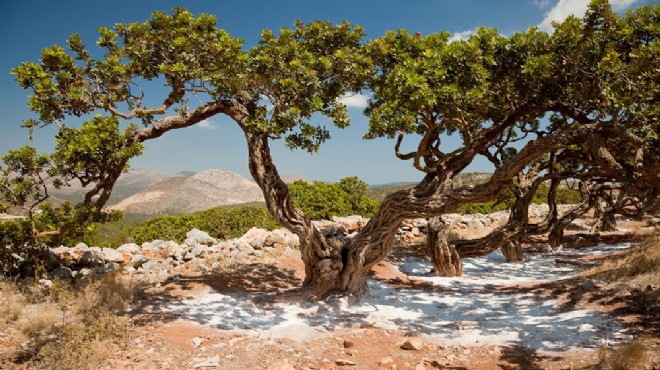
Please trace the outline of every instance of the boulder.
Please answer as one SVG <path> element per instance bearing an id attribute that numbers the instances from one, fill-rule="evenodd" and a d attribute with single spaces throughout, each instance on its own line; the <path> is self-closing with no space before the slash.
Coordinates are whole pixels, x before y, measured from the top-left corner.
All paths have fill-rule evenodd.
<path id="1" fill-rule="evenodd" d="M 130 256 L 128 255 L 125 256 L 123 253 L 115 249 L 111 248 L 103 248 L 102 251 L 104 261 L 108 262 L 123 263 L 130 261 Z"/>
<path id="2" fill-rule="evenodd" d="M 165 247 L 163 245 L 165 242 L 161 240 L 156 240 L 147 243 L 143 243 L 142 248 L 142 254 L 150 260 L 161 260 L 167 258 L 169 254 Z"/>
<path id="3" fill-rule="evenodd" d="M 246 233 L 240 238 L 238 240 L 239 243 L 246 243 L 253 247 L 259 249 L 265 245 L 267 238 L 272 235 L 269 231 L 264 229 L 253 227 Z"/>
<path id="4" fill-rule="evenodd" d="M 217 240 L 213 238 L 207 233 L 198 229 L 192 229 L 186 234 L 186 238 L 183 243 L 188 246 L 193 247 L 198 244 L 209 246 L 217 244 Z"/>
<path id="5" fill-rule="evenodd" d="M 136 254 L 140 253 L 141 249 L 140 248 L 137 244 L 133 243 L 127 243 L 117 248 L 117 251 L 124 253 L 132 254 Z"/>
<path id="6" fill-rule="evenodd" d="M 69 280 L 73 278 L 73 273 L 71 269 L 65 266 L 60 266 L 49 272 L 49 277 L 53 279 Z"/>
<path id="7" fill-rule="evenodd" d="M 104 255 L 101 250 L 90 249 L 83 252 L 78 261 L 78 263 L 84 266 L 101 266 L 104 262 Z"/>
<path id="8" fill-rule="evenodd" d="M 406 340 L 401 347 L 402 349 L 407 350 L 421 350 L 423 346 L 423 341 L 419 338 L 414 337 Z"/>
<path id="9" fill-rule="evenodd" d="M 136 254 L 134 255 L 133 255 L 130 261 L 130 266 L 132 266 L 135 268 L 141 267 L 144 264 L 150 260 L 145 256 L 141 254 Z"/>
<path id="10" fill-rule="evenodd" d="M 71 248 L 68 248 L 64 246 L 59 246 L 50 250 L 54 254 L 58 264 L 66 266 L 70 266 L 74 265 L 78 263 L 81 256 L 81 253 Z"/>

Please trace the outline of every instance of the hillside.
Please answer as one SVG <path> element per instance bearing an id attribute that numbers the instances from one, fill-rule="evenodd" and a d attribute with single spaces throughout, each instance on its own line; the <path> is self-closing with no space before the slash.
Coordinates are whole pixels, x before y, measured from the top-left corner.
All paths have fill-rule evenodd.
<path id="1" fill-rule="evenodd" d="M 391 183 L 370 185 L 368 195 L 375 200 L 381 201 L 388 195 L 396 191 L 409 189 L 415 186 L 418 183 L 408 182 L 395 182 Z M 454 186 L 474 185 L 486 182 L 491 177 L 492 173 L 467 173 L 461 174 L 456 178 L 458 179 L 454 184 Z"/>
<path id="2" fill-rule="evenodd" d="M 254 182 L 240 175 L 231 172 L 218 169 L 211 169 L 191 175 L 179 175 L 165 179 L 107 208 L 124 211 L 129 214 L 176 214 L 193 212 L 219 206 L 258 202 L 263 202 L 263 197 L 260 189 Z"/>
<path id="3" fill-rule="evenodd" d="M 158 183 L 168 178 L 168 175 L 157 173 L 149 170 L 139 169 L 131 169 L 120 176 L 115 185 L 109 202 L 114 203 L 146 189 L 153 185 Z M 71 186 L 58 189 L 51 188 L 50 193 L 54 201 L 63 201 L 70 200 L 75 202 L 81 200 L 87 190 L 78 183 L 71 182 Z"/>

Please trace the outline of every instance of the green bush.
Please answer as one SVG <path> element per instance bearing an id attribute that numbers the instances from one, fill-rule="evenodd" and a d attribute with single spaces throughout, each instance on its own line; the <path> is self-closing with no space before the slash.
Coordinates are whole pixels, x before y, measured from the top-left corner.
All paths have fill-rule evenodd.
<path id="1" fill-rule="evenodd" d="M 253 227 L 257 227 L 271 230 L 278 227 L 275 221 L 264 207 L 243 206 L 230 208 L 215 208 L 195 213 L 178 216 L 166 216 L 153 218 L 139 224 L 128 233 L 129 237 L 137 244 L 157 239 L 172 240 L 179 242 L 183 241 L 188 231 L 195 228 L 208 232 L 210 236 L 220 240 L 239 237 Z"/>
<path id="2" fill-rule="evenodd" d="M 311 184 L 300 180 L 289 185 L 290 194 L 294 204 L 304 212 L 310 219 L 330 219 L 334 216 L 347 216 L 357 214 L 368 218 L 373 216 L 378 209 L 379 203 L 367 196 L 367 184 L 355 177 L 348 177 L 340 180 L 338 183 L 325 183 L 316 181 Z"/>

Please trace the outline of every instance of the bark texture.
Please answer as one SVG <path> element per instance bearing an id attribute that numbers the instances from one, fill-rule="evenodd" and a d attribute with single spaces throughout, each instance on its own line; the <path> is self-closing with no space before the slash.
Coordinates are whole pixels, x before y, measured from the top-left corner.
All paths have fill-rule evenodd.
<path id="1" fill-rule="evenodd" d="M 439 216 L 430 219 L 428 226 L 427 252 L 434 267 L 434 276 L 449 277 L 461 276 L 463 268 L 462 261 L 454 246 L 447 242 L 447 227 Z"/>

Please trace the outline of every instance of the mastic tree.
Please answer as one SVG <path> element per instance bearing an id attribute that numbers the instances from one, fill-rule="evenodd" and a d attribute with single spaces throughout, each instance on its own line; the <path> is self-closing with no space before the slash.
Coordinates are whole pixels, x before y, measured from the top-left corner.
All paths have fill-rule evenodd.
<path id="1" fill-rule="evenodd" d="M 506 37 L 484 27 L 468 40 L 449 42 L 448 32 L 418 37 L 403 31 L 392 32 L 364 44 L 362 28 L 344 23 L 335 26 L 326 22 L 296 23 L 295 28 L 263 32 L 259 44 L 245 51 L 241 41 L 218 29 L 213 15 L 194 16 L 181 8 L 170 14 L 156 13 L 146 23 L 118 24 L 112 29 L 100 27 L 98 45 L 105 54 L 96 60 L 77 35 L 70 36 L 68 48 L 54 47 L 44 49 L 39 63 L 25 63 L 13 70 L 21 86 L 32 89 L 29 105 L 38 117 L 23 123 L 29 130 L 57 124 L 64 145 L 56 151 L 63 162 L 56 167 L 65 180 L 77 179 L 90 185 L 92 193 L 83 200 L 91 214 L 100 213 L 113 185 L 131 157 L 140 153 L 142 143 L 176 129 L 189 127 L 219 113 L 230 117 L 243 131 L 248 148 L 250 173 L 262 190 L 270 213 L 278 223 L 298 235 L 306 274 L 303 291 L 312 299 L 320 299 L 336 293 L 363 296 L 367 291 L 366 272 L 390 253 L 398 226 L 406 218 L 440 216 L 467 203 L 489 201 L 538 158 L 571 145 L 582 145 L 586 137 L 625 143 L 637 148 L 635 177 L 657 161 L 657 146 L 649 145 L 657 135 L 657 7 L 647 7 L 620 19 L 604 0 L 593 1 L 584 19 L 568 18 L 549 35 L 534 28 Z M 386 137 L 396 139 L 395 154 L 425 174 L 424 179 L 414 188 L 389 195 L 363 230 L 339 249 L 330 245 L 303 212 L 293 205 L 287 185 L 281 180 L 268 148 L 272 140 L 284 140 L 288 147 L 314 152 L 330 137 L 328 130 L 314 121 L 321 113 L 340 129 L 350 124 L 346 108 L 338 100 L 347 93 L 361 91 L 366 85 L 373 94 L 367 112 L 371 122 L 365 138 Z M 495 172 L 488 182 L 474 186 L 452 186 L 452 180 L 478 156 L 494 151 L 508 134 L 529 132 L 528 139 L 517 146 L 504 146 L 509 158 Z M 102 165 L 95 164 L 86 130 L 65 125 L 71 116 L 95 119 L 108 140 L 93 150 L 102 153 Z M 146 81 L 161 83 L 167 92 L 158 104 L 140 87 Z M 457 149 L 446 149 L 442 144 L 448 134 L 459 137 L 463 144 Z M 544 127 L 541 119 L 552 112 L 565 118 L 559 124 Z M 587 148 L 597 161 L 608 156 L 598 145 Z M 411 151 L 402 151 L 404 138 Z"/>

